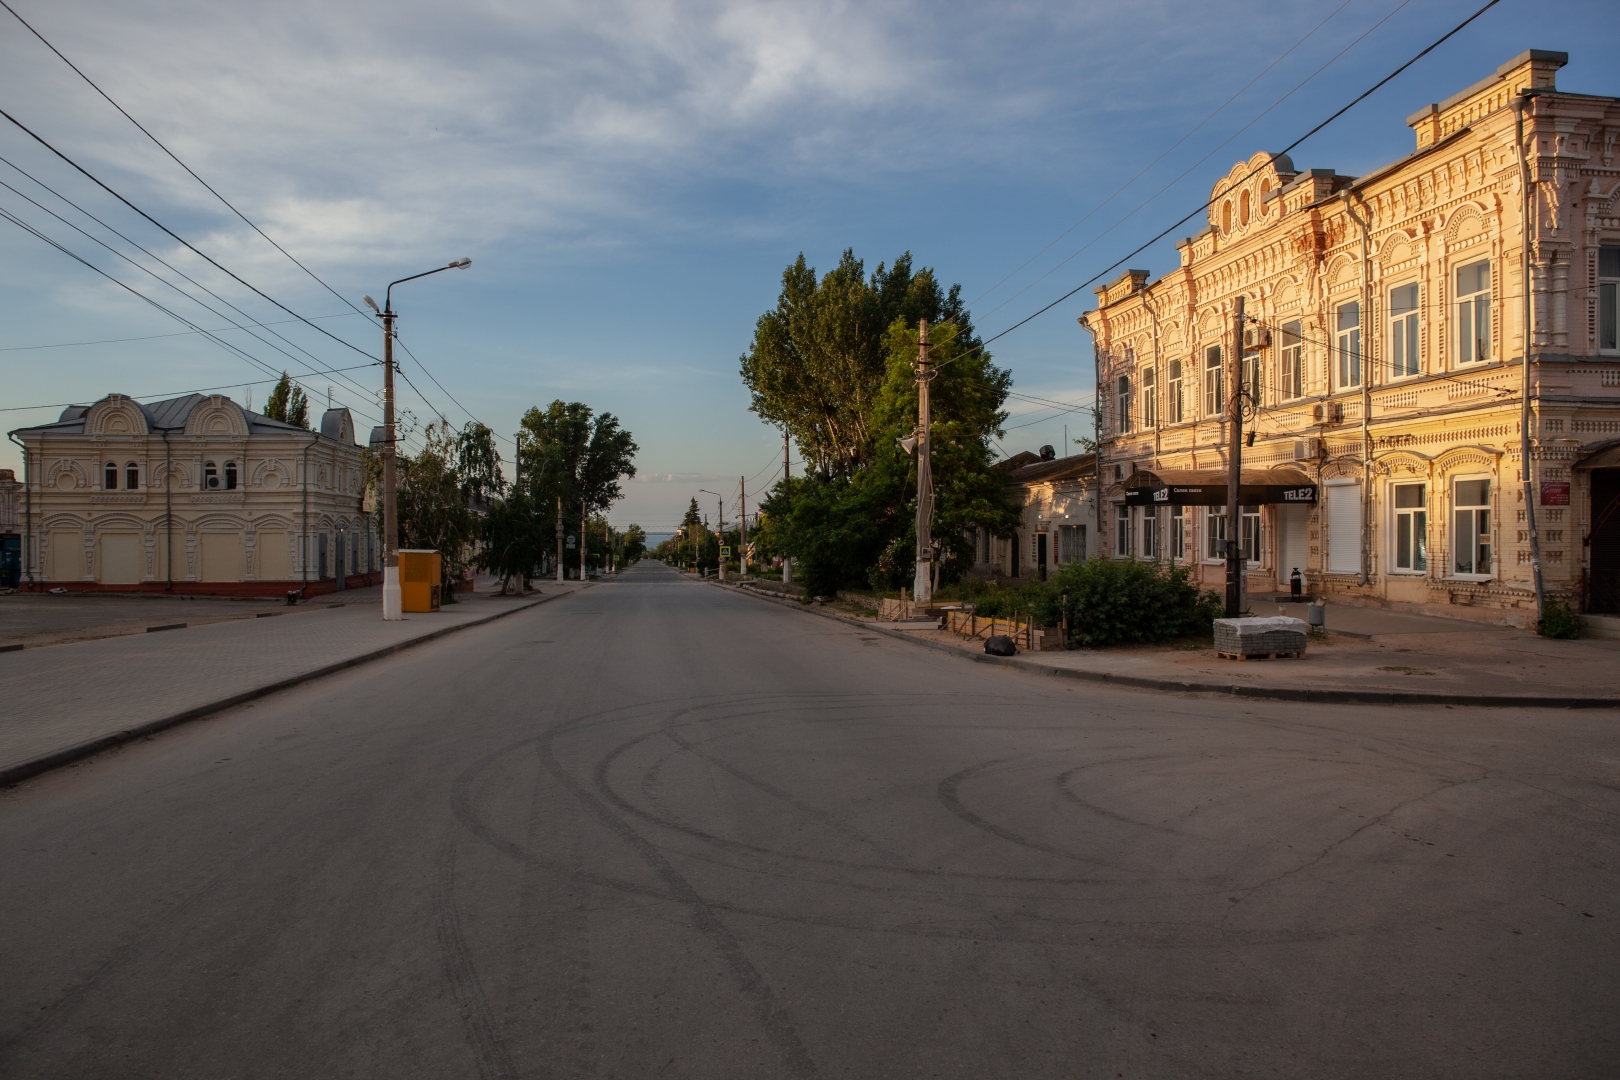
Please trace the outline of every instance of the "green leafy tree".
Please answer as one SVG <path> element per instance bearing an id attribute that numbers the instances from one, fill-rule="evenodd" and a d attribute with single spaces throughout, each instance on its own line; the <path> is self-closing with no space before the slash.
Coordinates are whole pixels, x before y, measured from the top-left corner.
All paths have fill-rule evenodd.
<path id="1" fill-rule="evenodd" d="M 896 319 L 914 326 L 921 319 L 959 322 L 971 337 L 958 286 L 943 294 L 931 269 L 913 270 L 909 251 L 888 267 L 882 264 L 868 277 L 852 249 L 846 250 L 836 267 L 819 278 L 802 254 L 784 272 L 777 307 L 758 318 L 752 347 L 740 359 L 741 374 L 752 395 L 751 408 L 765 421 L 786 428 L 811 466 L 827 476 L 850 476 L 871 462 L 875 446 L 872 429 L 873 411 L 887 374 L 885 335 Z"/>
<path id="2" fill-rule="evenodd" d="M 264 409 L 263 416 L 310 430 L 308 400 L 301 386 L 291 380 L 285 370 L 273 389 Z"/>
<path id="3" fill-rule="evenodd" d="M 620 555 L 622 560 L 622 564 L 626 566 L 633 565 L 647 553 L 646 536 L 645 530 L 637 524 L 631 523 L 623 535 Z"/>
<path id="4" fill-rule="evenodd" d="M 830 594 L 841 586 L 864 584 L 887 590 L 910 582 L 915 564 L 916 461 L 899 446 L 899 439 L 915 432 L 917 417 L 916 359 L 919 327 L 902 304 L 901 311 L 883 335 L 884 377 L 872 395 L 864 424 L 865 440 L 852 471 L 825 469 L 777 485 L 760 507 L 765 519 L 760 536 L 772 549 L 795 557 L 811 594 Z M 975 334 L 955 288 L 941 297 L 931 273 L 909 276 L 905 297 L 923 300 L 939 319 L 930 326 L 930 360 L 936 372 L 930 391 L 934 489 L 933 534 L 941 546 L 941 584 L 954 580 L 972 564 L 971 530 L 982 527 L 1001 537 L 1013 534 L 1020 515 L 1007 499 L 1004 476 L 992 468 L 991 438 L 1001 436 L 1010 373 L 996 367 Z"/>
<path id="5" fill-rule="evenodd" d="M 544 410 L 530 407 L 521 421 L 525 436 L 522 447 L 523 494 L 536 516 L 536 526 L 548 535 L 545 551 L 557 558 L 570 558 L 566 546 L 558 553 L 554 528 L 560 508 L 566 534 L 581 536 L 581 523 L 593 513 L 607 511 L 622 495 L 621 480 L 635 476 L 634 457 L 638 450 L 631 433 L 622 429 L 616 417 L 606 412 L 598 414 L 583 403 L 554 401 Z"/>
<path id="6" fill-rule="evenodd" d="M 443 420 L 424 429 L 424 449 L 414 457 L 402 454 L 397 457 L 397 518 L 401 548 L 428 548 L 440 551 L 446 581 L 459 581 L 472 555 L 470 543 L 476 534 L 476 522 L 470 511 L 458 466 L 460 436 Z M 453 595 L 447 591 L 443 599 L 453 603 Z"/>

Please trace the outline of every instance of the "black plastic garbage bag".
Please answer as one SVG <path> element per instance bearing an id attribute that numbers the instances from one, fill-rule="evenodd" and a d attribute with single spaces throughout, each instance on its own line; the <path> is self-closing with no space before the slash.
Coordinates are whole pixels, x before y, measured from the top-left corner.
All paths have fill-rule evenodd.
<path id="1" fill-rule="evenodd" d="M 987 654 L 1002 656 L 1015 656 L 1018 650 L 1012 638 L 1006 635 L 996 635 L 989 638 L 985 643 L 984 650 Z"/>

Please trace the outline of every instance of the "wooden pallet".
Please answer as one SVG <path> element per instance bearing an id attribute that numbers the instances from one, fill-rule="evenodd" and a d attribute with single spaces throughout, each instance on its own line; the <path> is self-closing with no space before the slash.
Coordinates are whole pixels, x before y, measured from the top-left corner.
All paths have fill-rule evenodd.
<path id="1" fill-rule="evenodd" d="M 1283 651 L 1281 652 L 1257 653 L 1248 654 L 1225 652 L 1217 652 L 1217 657 L 1242 661 L 1247 660 L 1256 660 L 1286 658 L 1303 658 L 1305 654 L 1301 651 Z"/>

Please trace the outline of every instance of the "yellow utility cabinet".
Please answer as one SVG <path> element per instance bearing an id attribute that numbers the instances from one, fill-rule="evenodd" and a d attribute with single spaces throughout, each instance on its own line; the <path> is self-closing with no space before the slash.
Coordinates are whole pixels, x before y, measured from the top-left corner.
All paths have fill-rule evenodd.
<path id="1" fill-rule="evenodd" d="M 398 552 L 402 600 L 402 611 L 407 612 L 430 612 L 439 610 L 442 573 L 442 556 L 437 550 L 412 549 L 407 551 L 403 549 Z"/>

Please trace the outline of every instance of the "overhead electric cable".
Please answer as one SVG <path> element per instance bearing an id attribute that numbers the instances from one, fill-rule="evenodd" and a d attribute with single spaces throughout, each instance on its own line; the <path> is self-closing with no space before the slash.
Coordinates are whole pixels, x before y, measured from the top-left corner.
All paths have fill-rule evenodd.
<path id="1" fill-rule="evenodd" d="M 148 335 L 117 339 L 104 339 L 92 341 L 42 344 L 38 345 L 0 347 L 0 352 L 40 350 L 73 347 L 93 346 L 102 344 L 125 343 L 196 335 L 197 331 L 187 331 L 166 334 Z M 249 324 L 255 326 L 284 325 L 298 320 L 281 320 L 274 323 L 253 322 Z M 317 319 L 326 319 L 348 317 L 355 313 L 345 312 L 332 315 L 310 317 Z M 339 370 L 360 370 L 373 365 L 367 364 Z M 218 328 L 216 332 L 240 327 L 234 324 L 230 327 Z"/>
<path id="2" fill-rule="evenodd" d="M 164 233 L 234 280 L 267 301 L 340 344 L 374 360 L 378 358 L 321 327 L 245 280 L 193 245 L 126 198 L 6 111 L 0 108 L 0 115 L 42 146 Z"/>
<path id="3" fill-rule="evenodd" d="M 1348 6 L 1353 0 L 1346 0 L 1338 7 L 1215 109 L 1138 172 L 1027 260 L 968 303 L 970 307 L 999 288 L 1084 223 L 1200 130 L 1288 56 Z"/>
<path id="4" fill-rule="evenodd" d="M 358 314 L 365 314 L 343 295 L 329 285 L 250 220 L 221 194 L 204 180 L 143 125 L 132 116 L 97 84 L 30 24 L 4 0 L 0 0 L 0 6 L 4 7 L 33 35 L 167 155 L 172 160 L 264 239 L 302 270 Z"/>
<path id="5" fill-rule="evenodd" d="M 1397 6 L 1276 100 L 1264 110 L 1138 204 L 1123 216 L 1037 278 L 985 314 L 992 314 L 1025 293 L 1100 241 L 1172 188 L 1327 69 L 1396 14 L 1410 4 L 1413 0 L 1402 0 Z"/>
<path id="6" fill-rule="evenodd" d="M 0 207 L 0 217 L 10 222 L 142 300 L 153 307 L 213 341 L 245 361 L 273 376 L 279 376 L 284 373 L 245 350 L 195 323 L 110 274 L 5 209 Z M 313 393 L 310 388 L 298 382 L 308 395 Z M 361 415 L 368 419 L 376 419 L 362 412 Z"/>
<path id="7" fill-rule="evenodd" d="M 1067 300 L 1167 236 L 1213 204 L 1213 195 L 1183 217 L 1105 268 L 1038 310 L 955 357 L 935 366 L 934 371 L 981 351 L 992 342 L 1014 331 Z M 1489 0 L 1486 4 L 1365 91 L 1284 148 L 1279 154 L 1287 154 L 1336 120 L 1477 19 L 1502 0 Z M 1242 183 L 1261 171 L 1257 166 L 1236 183 Z"/>
<path id="8" fill-rule="evenodd" d="M 489 425 L 485 424 L 468 409 L 445 388 L 425 365 L 408 347 L 396 329 L 395 340 L 400 346 L 442 392 L 474 422 L 487 429 L 497 438 L 505 441 L 515 446 L 515 442 L 509 437 L 496 432 Z"/>
<path id="9" fill-rule="evenodd" d="M 251 323 L 256 322 L 251 315 L 212 289 L 192 277 L 18 166 L 1 155 L 0 162 L 68 205 L 158 263 L 235 311 Z M 0 185 L 17 194 L 45 212 L 173 288 L 204 308 L 245 330 L 241 324 L 203 303 L 110 246 L 17 189 L 0 180 Z M 269 330 L 271 334 L 319 365 L 328 363 L 275 330 Z M 247 330 L 252 336 L 293 360 L 293 355 Z M 372 393 L 352 380 L 344 379 L 353 388 L 364 396 Z"/>
<path id="10" fill-rule="evenodd" d="M 205 394 L 220 390 L 271 384 L 279 381 L 279 377 L 269 378 L 245 382 L 239 381 L 214 386 L 173 391 L 140 393 L 127 395 L 138 400 L 164 400 L 190 394 Z M 29 411 L 65 408 L 89 404 L 81 400 L 76 401 L 24 406 L 0 407 L 0 412 Z M 311 374 L 332 374 L 339 370 L 358 370 L 374 366 L 367 364 L 345 369 L 323 372 L 316 372 Z"/>

